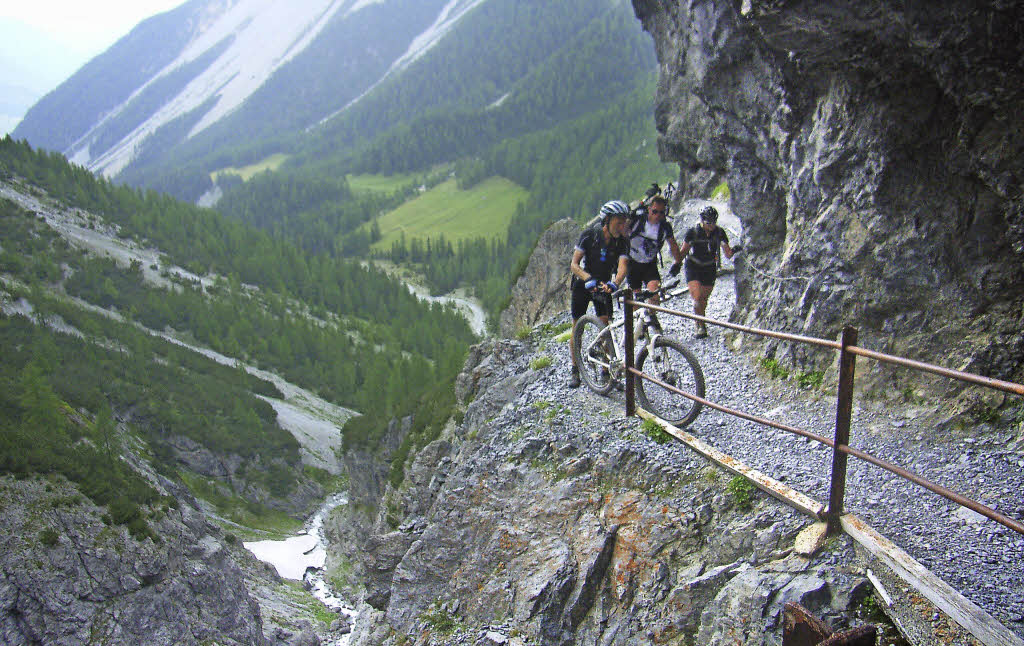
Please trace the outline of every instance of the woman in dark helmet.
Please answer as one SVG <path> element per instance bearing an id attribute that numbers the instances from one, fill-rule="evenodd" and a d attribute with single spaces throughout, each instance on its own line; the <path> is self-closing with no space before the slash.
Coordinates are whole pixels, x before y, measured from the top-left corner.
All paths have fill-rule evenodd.
<path id="1" fill-rule="evenodd" d="M 741 246 L 730 247 L 727 232 L 717 225 L 718 211 L 710 205 L 703 208 L 699 215 L 701 223 L 687 230 L 680 252 L 685 258 L 685 276 L 691 296 L 694 302 L 694 313 L 700 316 L 705 316 L 706 307 L 714 286 L 717 276 L 719 250 L 725 253 L 726 257 L 731 259 L 734 253 L 741 250 Z M 707 336 L 707 329 L 705 323 L 697 321 L 696 338 L 703 338 Z"/>

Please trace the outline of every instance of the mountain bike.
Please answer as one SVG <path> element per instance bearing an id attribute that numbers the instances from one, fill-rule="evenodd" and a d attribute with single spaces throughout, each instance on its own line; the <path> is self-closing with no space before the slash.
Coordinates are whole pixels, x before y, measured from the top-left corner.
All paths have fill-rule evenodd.
<path id="1" fill-rule="evenodd" d="M 635 312 L 634 328 L 638 350 L 634 364 L 636 368 L 680 390 L 703 398 L 705 391 L 704 375 L 697 358 L 681 341 L 662 332 L 661 325 L 653 311 L 638 307 Z M 588 314 L 580 318 L 573 327 L 573 351 L 582 381 L 597 394 L 606 395 L 622 383 L 625 376 L 624 343 L 624 318 L 620 317 L 606 326 L 596 315 Z M 684 397 L 653 382 L 637 377 L 635 382 L 637 396 L 640 406 L 675 426 L 684 427 L 696 418 L 702 407 L 700 403 Z M 668 283 L 656 292 L 644 290 L 633 295 L 631 290 L 623 289 L 610 296 L 615 298 L 630 297 L 638 301 L 645 301 L 656 293 L 660 295 L 662 304 L 683 293 L 686 289 L 675 289 L 677 282 Z"/>

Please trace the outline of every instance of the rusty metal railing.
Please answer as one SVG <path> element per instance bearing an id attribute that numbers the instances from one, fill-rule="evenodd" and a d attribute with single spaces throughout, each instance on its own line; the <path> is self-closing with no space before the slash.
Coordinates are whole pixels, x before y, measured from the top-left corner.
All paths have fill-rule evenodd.
<path id="1" fill-rule="evenodd" d="M 895 464 L 849 446 L 856 362 L 858 356 L 1024 396 L 1024 385 L 995 379 L 877 352 L 857 346 L 857 329 L 846 326 L 838 342 L 739 325 L 626 298 L 624 302 L 626 349 L 626 415 L 635 415 L 634 378 L 645 379 L 669 391 L 724 413 L 814 440 L 833 449 L 829 502 L 824 514 L 829 534 L 840 532 L 844 506 L 848 455 L 883 469 L 1001 524 L 1024 536 L 1024 524 L 970 498 L 929 480 Z M 730 408 L 687 392 L 636 369 L 633 354 L 633 307 L 642 307 L 750 334 L 821 347 L 839 352 L 839 380 L 837 390 L 836 417 L 834 438 L 830 439 L 810 431 Z"/>

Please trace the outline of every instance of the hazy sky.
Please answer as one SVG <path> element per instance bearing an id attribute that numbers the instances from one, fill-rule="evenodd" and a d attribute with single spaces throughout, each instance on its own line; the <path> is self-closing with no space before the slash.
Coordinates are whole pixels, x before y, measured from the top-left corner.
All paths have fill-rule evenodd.
<path id="1" fill-rule="evenodd" d="M 184 4 L 186 0 L 0 0 L 0 136 L 12 129 L 32 104 L 71 75 L 89 60 L 107 49 L 145 18 Z"/>
<path id="2" fill-rule="evenodd" d="M 183 4 L 184 0 L 5 0 L 0 5 L 0 20 L 13 20 L 26 24 L 46 34 L 72 51 L 88 58 L 102 52 L 143 19 Z"/>

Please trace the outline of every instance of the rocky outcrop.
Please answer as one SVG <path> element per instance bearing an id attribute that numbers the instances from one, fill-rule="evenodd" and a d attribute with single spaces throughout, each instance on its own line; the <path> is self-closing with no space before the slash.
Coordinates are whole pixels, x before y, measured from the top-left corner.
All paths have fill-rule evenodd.
<path id="1" fill-rule="evenodd" d="M 678 446 L 660 446 L 637 431 L 637 421 L 620 417 L 619 404 L 562 388 L 553 369 L 531 369 L 530 364 L 552 340 L 539 330 L 527 341 L 491 340 L 474 348 L 460 380 L 462 401 L 469 403 L 462 422 L 410 460 L 402 486 L 384 493 L 384 506 L 401 519 L 396 523 L 377 522 L 361 545 L 370 606 L 360 617 L 352 644 L 395 644 L 414 635 L 421 644 L 465 643 L 469 635 L 479 635 L 478 643 L 597 644 L 665 643 L 744 644 L 776 643 L 781 639 L 781 611 L 787 601 L 797 601 L 839 628 L 858 622 L 855 613 L 867 590 L 862 572 L 835 564 L 854 561 L 852 546 L 842 538 L 815 557 L 793 553 L 794 538 L 809 521 L 787 507 L 757 496 L 750 508 L 726 491 L 727 478 Z"/>
<path id="2" fill-rule="evenodd" d="M 553 224 L 541 235 L 524 271 L 513 288 L 509 306 L 502 312 L 500 320 L 500 336 L 510 337 L 523 328 L 529 328 L 568 308 L 569 265 L 573 248 L 579 236 L 581 228 L 579 224 L 570 219 L 563 219 Z"/>
<path id="3" fill-rule="evenodd" d="M 236 454 L 221 455 L 185 436 L 174 436 L 167 439 L 167 445 L 178 462 L 187 469 L 215 482 L 225 496 L 238 495 L 251 502 L 298 517 L 307 516 L 324 498 L 324 490 L 318 483 L 302 475 L 302 465 L 298 463 L 291 464 L 279 456 L 266 457 L 256 454 L 248 460 Z M 294 473 L 294 483 L 285 494 L 274 495 L 266 483 L 274 478 L 280 478 L 282 473 Z"/>
<path id="4" fill-rule="evenodd" d="M 407 417 L 400 419 L 392 419 L 378 446 L 350 448 L 343 455 L 344 468 L 349 477 L 348 504 L 339 507 L 325 520 L 324 529 L 329 545 L 327 552 L 327 571 L 335 573 L 336 582 L 350 589 L 359 588 L 370 607 L 381 608 L 386 604 L 390 593 L 389 585 L 392 571 L 408 546 L 405 535 L 395 532 L 391 524 L 393 519 L 386 503 L 391 489 L 388 481 L 392 457 L 410 431 L 412 419 Z"/>
<path id="5" fill-rule="evenodd" d="M 186 503 L 154 509 L 148 521 L 161 542 L 135 539 L 124 526 L 110 525 L 104 510 L 91 504 L 74 487 L 61 480 L 17 480 L 7 477 L 0 479 L 0 625 L 0 642 L 7 645 L 50 644 L 73 645 L 98 643 L 178 646 L 214 643 L 252 645 L 265 644 L 259 608 L 247 593 L 242 573 L 233 561 L 232 551 L 242 548 L 232 544 L 195 508 Z"/>
<path id="6" fill-rule="evenodd" d="M 661 70 L 655 114 L 662 159 L 679 162 L 682 181 L 713 171 L 729 180 L 732 209 L 743 222 L 747 261 L 738 263 L 738 322 L 835 339 L 844 324 L 859 326 L 861 345 L 1006 379 L 1024 378 L 1024 133 L 1018 119 L 1024 108 L 1024 38 L 1017 4 L 996 0 L 976 2 L 782 2 L 755 0 L 709 0 L 698 2 L 633 0 L 635 11 L 654 41 Z M 773 342 L 761 351 L 800 363 L 823 360 Z M 867 363 L 858 371 L 899 390 L 901 376 Z"/>

